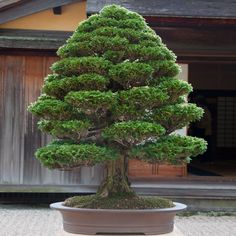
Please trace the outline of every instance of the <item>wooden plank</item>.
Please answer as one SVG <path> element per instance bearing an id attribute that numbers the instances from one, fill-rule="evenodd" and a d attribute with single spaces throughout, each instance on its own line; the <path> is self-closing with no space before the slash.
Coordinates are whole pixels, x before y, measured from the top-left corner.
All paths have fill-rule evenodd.
<path id="1" fill-rule="evenodd" d="M 212 198 L 219 199 L 236 199 L 236 187 L 235 182 L 226 181 L 221 183 L 222 182 L 217 182 L 216 178 L 209 183 L 208 181 L 204 182 L 204 178 L 199 182 L 192 181 L 189 177 L 189 180 L 184 182 L 178 182 L 174 180 L 172 181 L 164 182 L 161 180 L 156 180 L 152 182 L 148 180 L 136 181 L 131 181 L 134 189 L 138 192 L 147 195 L 153 195 L 175 197 L 188 198 L 195 197 L 193 198 L 214 199 Z"/>
<path id="2" fill-rule="evenodd" d="M 82 0 L 49 0 L 45 1 L 39 0 L 31 0 L 29 1 L 23 1 L 19 4 L 14 5 L 13 4 L 11 8 L 4 9 L 6 10 L 2 9 L 0 16 L 0 24 L 1 24 L 29 15 L 45 10 L 52 8 L 69 4 L 77 2 L 79 2 Z"/>
<path id="3" fill-rule="evenodd" d="M 23 93 L 25 98 L 23 103 L 24 103 L 25 108 L 22 115 L 24 116 L 24 132 L 25 136 L 24 143 L 25 148 L 24 155 L 24 183 L 30 184 L 34 183 L 39 182 L 42 177 L 40 172 L 41 168 L 40 163 L 33 158 L 35 150 L 42 145 L 42 135 L 37 128 L 37 123 L 38 119 L 34 116 L 31 113 L 27 112 L 27 107 L 30 103 L 35 101 L 40 94 L 41 93 L 40 89 L 42 85 L 43 81 L 43 61 L 44 57 L 32 56 L 26 56 L 25 59 L 24 77 L 22 82 L 24 85 L 22 93 Z"/>
<path id="4" fill-rule="evenodd" d="M 181 189 L 179 185 L 174 188 L 161 188 L 163 187 L 148 188 L 147 186 L 143 187 L 139 187 L 137 186 L 134 188 L 136 192 L 141 193 L 146 195 L 150 195 L 166 197 L 184 197 L 188 198 L 193 197 L 197 197 L 202 199 L 207 198 L 214 198 L 219 199 L 223 198 L 228 199 L 236 199 L 236 191 L 231 189 L 224 190 L 220 189 L 198 189 L 200 188 L 192 189 Z"/>
<path id="5" fill-rule="evenodd" d="M 21 114 L 23 108 L 21 105 L 22 98 L 21 95 L 22 86 L 21 81 L 23 74 L 22 68 L 24 67 L 24 61 L 21 57 L 7 56 L 1 56 L 0 60 L 4 63 L 1 63 L 2 69 L 4 71 L 1 75 L 1 90 L 0 99 L 2 102 L 0 113 L 2 114 L 0 122 L 1 123 L 0 142 L 0 154 L 1 158 L 0 175 L 0 179 L 2 183 L 11 183 L 20 184 L 22 180 L 22 161 L 20 157 L 23 150 L 23 146 L 21 145 L 21 141 L 24 137 L 22 131 L 22 126 L 23 120 Z"/>
<path id="6" fill-rule="evenodd" d="M 207 1 L 203 0 L 191 0 L 187 1 L 183 0 L 169 0 L 168 2 L 165 0 L 151 0 L 147 1 L 143 0 L 132 0 L 126 1 L 118 0 L 87 0 L 87 14 L 93 14 L 98 12 L 106 5 L 111 4 L 115 4 L 123 6 L 131 10 L 139 13 L 145 16 L 163 16 L 194 17 L 220 18 L 236 18 L 236 2 L 233 0 L 226 0 L 222 1 L 218 0 Z"/>

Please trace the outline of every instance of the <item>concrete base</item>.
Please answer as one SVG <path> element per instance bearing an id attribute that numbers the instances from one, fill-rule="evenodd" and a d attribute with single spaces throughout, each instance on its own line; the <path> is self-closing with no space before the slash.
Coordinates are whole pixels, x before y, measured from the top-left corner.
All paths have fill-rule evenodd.
<path id="1" fill-rule="evenodd" d="M 164 234 L 159 235 L 161 234 L 158 235 L 162 236 L 185 236 L 175 227 L 174 226 L 174 231 L 170 233 Z M 78 234 L 74 234 L 68 233 L 64 231 L 62 233 L 57 236 L 76 236 L 81 235 L 79 236 L 84 236 L 86 235 Z M 124 236 L 132 236 L 130 235 L 121 235 Z M 101 234 L 100 236 L 102 236 Z M 106 236 L 108 236 L 107 234 Z M 135 236 L 134 234 L 133 236 Z M 157 236 L 156 234 L 155 236 Z"/>

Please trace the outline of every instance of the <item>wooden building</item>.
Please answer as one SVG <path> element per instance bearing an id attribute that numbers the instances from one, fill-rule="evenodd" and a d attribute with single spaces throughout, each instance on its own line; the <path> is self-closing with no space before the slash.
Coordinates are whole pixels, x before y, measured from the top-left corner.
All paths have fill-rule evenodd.
<path id="1" fill-rule="evenodd" d="M 89 15 L 96 13 L 105 5 L 115 3 L 142 14 L 148 23 L 162 38 L 169 48 L 177 54 L 179 63 L 183 65 L 183 72 L 181 76 L 193 84 L 197 95 L 205 96 L 212 114 L 212 144 L 211 153 L 215 164 L 214 171 L 206 164 L 197 163 L 189 169 L 187 177 L 175 177 L 173 181 L 193 185 L 196 181 L 201 183 L 225 181 L 231 190 L 236 178 L 236 151 L 236 79 L 236 2 L 232 0 L 221 1 L 217 0 L 210 1 L 196 0 L 187 1 L 181 0 L 151 0 L 147 1 L 139 0 L 124 1 L 120 0 L 89 0 L 85 1 L 77 0 L 52 0 L 48 1 L 32 0 L 0 0 L 0 187 L 1 191 L 20 191 L 24 188 L 40 191 L 43 184 L 43 191 L 76 191 L 82 192 L 93 191 L 96 186 L 102 178 L 102 167 L 86 168 L 70 173 L 45 170 L 33 157 L 34 151 L 48 141 L 49 137 L 43 135 L 37 130 L 36 121 L 26 110 L 28 104 L 38 97 L 43 80 L 53 62 L 57 60 L 55 52 L 58 47 L 62 45 L 78 24 Z M 169 183 L 171 172 L 163 178 L 158 178 L 158 166 L 149 166 L 149 178 L 145 183 L 158 179 L 159 183 Z M 136 186 L 138 190 L 145 192 L 145 187 Z M 236 188 L 233 196 L 236 198 Z M 224 164 L 226 169 L 221 170 Z M 142 180 L 146 178 L 144 173 Z M 207 194 L 208 189 L 203 193 Z"/>

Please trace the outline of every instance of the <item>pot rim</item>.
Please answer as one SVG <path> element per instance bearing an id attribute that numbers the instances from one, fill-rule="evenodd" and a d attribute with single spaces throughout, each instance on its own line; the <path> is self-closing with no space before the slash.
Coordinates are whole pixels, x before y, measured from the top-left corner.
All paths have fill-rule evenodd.
<path id="1" fill-rule="evenodd" d="M 184 210 L 188 207 L 184 204 L 176 202 L 174 202 L 172 203 L 176 206 L 169 208 L 162 208 L 144 209 L 98 209 L 82 208 L 68 207 L 63 205 L 64 202 L 56 202 L 51 204 L 50 203 L 50 208 L 57 210 L 67 211 L 71 211 L 90 212 L 115 212 L 120 213 L 118 212 L 127 213 L 144 212 L 148 213 L 149 212 L 173 212 L 173 211 L 175 212 Z"/>

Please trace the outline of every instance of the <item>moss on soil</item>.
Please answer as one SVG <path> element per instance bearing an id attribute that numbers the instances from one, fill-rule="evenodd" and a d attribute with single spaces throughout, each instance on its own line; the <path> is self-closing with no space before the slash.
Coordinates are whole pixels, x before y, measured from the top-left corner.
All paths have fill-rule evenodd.
<path id="1" fill-rule="evenodd" d="M 156 197 L 142 197 L 134 195 L 118 195 L 107 197 L 101 197 L 97 195 L 89 195 L 85 196 L 77 196 L 66 199 L 64 203 L 65 206 L 79 208 L 101 209 L 143 209 L 164 208 L 169 208 L 174 206 L 173 202 L 167 199 Z"/>

